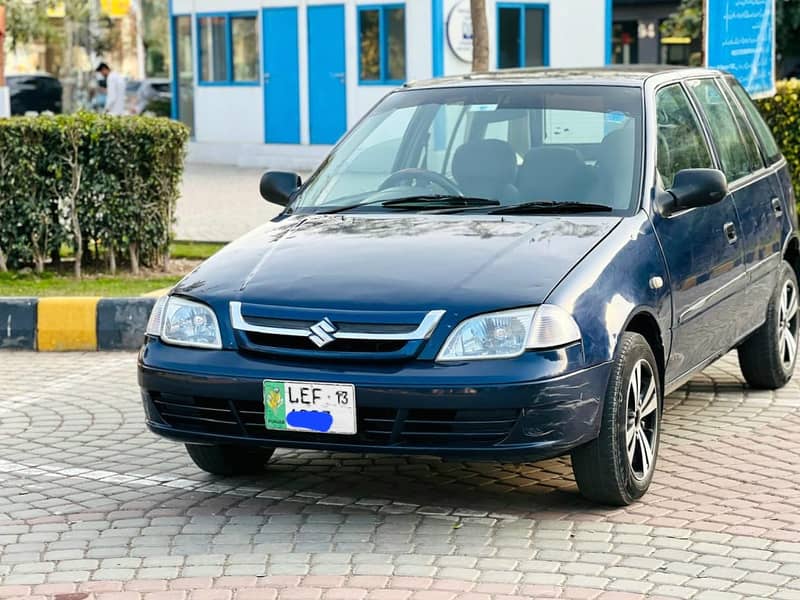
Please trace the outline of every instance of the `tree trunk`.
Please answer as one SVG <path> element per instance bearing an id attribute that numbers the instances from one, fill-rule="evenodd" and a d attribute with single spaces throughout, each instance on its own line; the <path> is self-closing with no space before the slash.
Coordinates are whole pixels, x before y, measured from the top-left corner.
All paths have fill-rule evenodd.
<path id="1" fill-rule="evenodd" d="M 114 246 L 110 246 L 108 251 L 109 271 L 112 276 L 116 274 L 116 258 Z"/>
<path id="2" fill-rule="evenodd" d="M 83 240 L 77 215 L 77 211 L 73 211 L 72 222 L 73 235 L 75 240 L 74 269 L 74 275 L 76 279 L 80 279 L 82 275 Z"/>
<path id="3" fill-rule="evenodd" d="M 470 4 L 473 33 L 473 48 L 472 71 L 475 72 L 487 71 L 489 68 L 489 47 L 488 30 L 485 0 L 470 0 Z"/>
<path id="4" fill-rule="evenodd" d="M 34 268 L 36 273 L 39 274 L 43 273 L 44 271 L 45 260 L 43 255 L 39 252 L 34 252 Z"/>
<path id="5" fill-rule="evenodd" d="M 139 250 L 137 242 L 132 242 L 129 247 L 131 268 L 132 275 L 140 275 L 139 262 Z"/>
<path id="6" fill-rule="evenodd" d="M 6 272 L 8 271 L 6 259 L 5 255 L 1 247 L 0 249 L 0 272 Z"/>

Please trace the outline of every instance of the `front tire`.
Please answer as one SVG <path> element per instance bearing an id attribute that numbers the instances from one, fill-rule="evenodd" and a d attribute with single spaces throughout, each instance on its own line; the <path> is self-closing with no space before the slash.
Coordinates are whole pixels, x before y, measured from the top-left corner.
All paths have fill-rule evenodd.
<path id="1" fill-rule="evenodd" d="M 234 446 L 185 444 L 187 452 L 197 466 L 204 471 L 212 474 L 224 476 L 255 474 L 263 472 L 267 462 L 274 453 L 275 448 L 248 448 Z"/>
<path id="2" fill-rule="evenodd" d="M 753 388 L 773 390 L 783 387 L 792 378 L 797 358 L 799 316 L 798 311 L 798 282 L 796 274 L 790 264 L 784 261 L 780 270 L 779 284 L 768 307 L 766 322 L 737 349 L 741 371 L 748 384 Z"/>
<path id="3" fill-rule="evenodd" d="M 598 438 L 572 451 L 572 465 L 576 481 L 583 496 L 598 503 L 619 506 L 627 505 L 642 497 L 649 487 L 655 470 L 660 434 L 662 391 L 657 363 L 647 340 L 638 333 L 624 332 L 620 339 L 604 402 L 601 428 Z"/>

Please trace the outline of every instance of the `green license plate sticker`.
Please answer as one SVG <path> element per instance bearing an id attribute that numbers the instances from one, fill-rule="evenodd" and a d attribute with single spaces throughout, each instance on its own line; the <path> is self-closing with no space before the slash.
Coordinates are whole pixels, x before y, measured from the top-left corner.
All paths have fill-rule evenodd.
<path id="1" fill-rule="evenodd" d="M 335 384 L 311 382 L 298 382 L 263 380 L 263 397 L 266 428 L 272 430 L 298 431 L 352 435 L 356 433 L 356 403 L 354 386 L 349 384 Z"/>

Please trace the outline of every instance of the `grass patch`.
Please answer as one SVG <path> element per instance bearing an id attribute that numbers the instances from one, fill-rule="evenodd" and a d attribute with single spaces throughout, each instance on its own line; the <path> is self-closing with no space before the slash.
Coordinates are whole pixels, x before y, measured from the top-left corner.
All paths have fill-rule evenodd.
<path id="1" fill-rule="evenodd" d="M 180 259 L 186 259 L 205 260 L 222 248 L 226 244 L 206 242 L 183 242 L 179 241 L 171 243 L 170 250 L 170 254 L 171 258 Z"/>
<path id="2" fill-rule="evenodd" d="M 40 274 L 28 273 L 0 273 L 0 296 L 105 296 L 112 297 L 137 296 L 163 288 L 170 287 L 182 278 L 178 275 L 166 276 L 162 275 L 135 277 L 129 275 L 85 277 L 80 280 L 50 272 Z"/>

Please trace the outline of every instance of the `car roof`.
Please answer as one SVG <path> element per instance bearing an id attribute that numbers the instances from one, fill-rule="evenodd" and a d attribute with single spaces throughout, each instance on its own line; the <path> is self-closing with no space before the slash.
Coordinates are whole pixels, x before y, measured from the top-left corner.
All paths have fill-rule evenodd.
<path id="1" fill-rule="evenodd" d="M 504 69 L 444 77 L 406 83 L 405 88 L 428 88 L 475 85 L 520 84 L 547 84 L 622 85 L 636 87 L 642 87 L 647 80 L 654 79 L 669 81 L 676 81 L 695 76 L 722 75 L 721 71 L 711 69 L 664 65 L 640 65 L 616 65 L 604 67 L 582 68 L 530 68 Z"/>
<path id="2" fill-rule="evenodd" d="M 19 78 L 24 77 L 28 77 L 47 78 L 56 79 L 56 77 L 46 72 L 30 72 L 28 73 L 15 73 L 6 75 L 6 79 Z"/>

